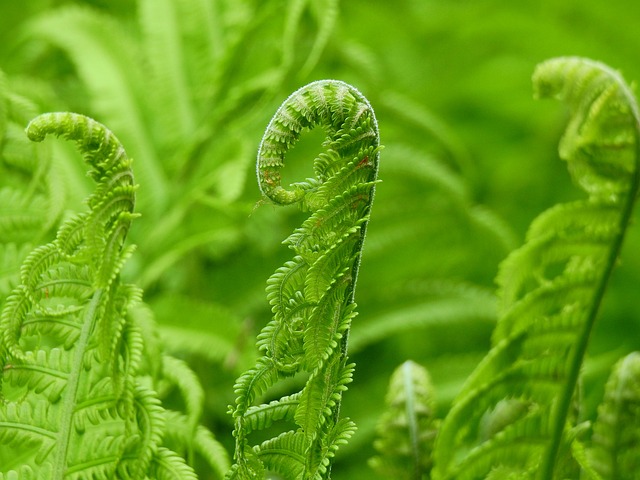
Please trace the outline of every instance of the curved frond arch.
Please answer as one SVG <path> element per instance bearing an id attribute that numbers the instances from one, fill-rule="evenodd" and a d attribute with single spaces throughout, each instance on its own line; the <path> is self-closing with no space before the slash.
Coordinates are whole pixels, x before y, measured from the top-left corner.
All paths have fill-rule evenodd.
<path id="1" fill-rule="evenodd" d="M 341 396 L 351 379 L 353 367 L 347 360 L 347 341 L 350 324 L 355 315 L 354 293 L 361 253 L 376 182 L 380 148 L 377 122 L 368 101 L 354 87 L 339 81 L 325 80 L 311 83 L 292 94 L 280 107 L 267 127 L 260 146 L 256 168 L 260 189 L 266 200 L 279 205 L 296 203 L 311 215 L 284 243 L 293 250 L 294 256 L 275 272 L 267 282 L 267 298 L 272 308 L 273 318 L 258 337 L 258 346 L 262 354 L 255 366 L 239 378 L 235 387 L 237 398 L 232 413 L 235 421 L 236 463 L 228 478 L 240 478 L 272 471 L 287 478 L 319 479 L 327 477 L 335 450 L 354 432 L 353 422 L 339 417 Z M 281 180 L 287 152 L 304 132 L 317 126 L 327 132 L 323 151 L 313 162 L 315 177 L 284 187 Z M 303 390 L 265 404 L 256 404 L 268 389 L 281 380 L 297 374 L 307 376 Z M 253 431 L 269 427 L 279 421 L 293 422 L 297 427 L 252 448 L 247 436 Z"/>

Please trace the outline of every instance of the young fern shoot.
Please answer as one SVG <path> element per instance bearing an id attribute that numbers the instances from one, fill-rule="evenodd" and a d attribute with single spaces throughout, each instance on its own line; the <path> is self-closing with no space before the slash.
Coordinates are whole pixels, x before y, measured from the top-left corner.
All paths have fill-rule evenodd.
<path id="1" fill-rule="evenodd" d="M 373 444 L 379 454 L 369 460 L 369 464 L 381 477 L 400 480 L 419 480 L 430 477 L 432 451 L 439 423 L 434 414 L 435 405 L 434 390 L 428 371 L 417 363 L 406 361 L 392 373 L 386 397 L 386 409 L 377 426 L 378 437 Z"/>
<path id="2" fill-rule="evenodd" d="M 442 425 L 434 454 L 434 479 L 514 478 L 548 480 L 559 478 L 578 478 L 580 468 L 588 468 L 576 453 L 581 449 L 571 408 L 588 342 L 603 295 L 620 250 L 638 191 L 639 116 L 633 94 L 618 73 L 599 63 L 581 58 L 560 58 L 547 61 L 538 66 L 534 74 L 534 86 L 537 97 L 554 97 L 565 101 L 570 108 L 571 118 L 559 148 L 561 158 L 567 161 L 572 178 L 589 195 L 586 199 L 555 206 L 539 216 L 530 227 L 525 244 L 504 261 L 498 273 L 500 318 L 493 336 L 493 347 L 469 379 Z"/>
<path id="3" fill-rule="evenodd" d="M 633 352 L 616 363 L 607 383 L 603 401 L 599 407 L 597 419 L 594 424 L 589 459 L 594 469 L 599 473 L 603 480 L 624 479 L 636 478 L 640 467 L 640 352 Z"/>
<path id="4" fill-rule="evenodd" d="M 120 142 L 106 127 L 84 116 L 65 112 L 44 114 L 34 119 L 27 128 L 28 138 L 39 142 L 51 134 L 74 140 L 91 169 L 90 174 L 97 184 L 95 191 L 87 200 L 89 211 L 71 216 L 60 228 L 54 241 L 33 250 L 22 265 L 19 284 L 8 298 L 0 318 L 0 478 L 66 479 L 99 478 L 139 479 L 148 478 L 197 479 L 195 472 L 181 456 L 164 445 L 165 424 L 189 424 L 188 436 L 196 439 L 173 443 L 199 446 L 205 441 L 215 455 L 215 441 L 195 426 L 197 418 L 175 419 L 162 406 L 145 369 L 155 370 L 150 364 L 161 361 L 149 352 L 148 328 L 133 311 L 141 303 L 142 290 L 120 281 L 120 270 L 133 249 L 123 246 L 129 227 L 134 217 L 135 186 L 130 160 Z M 186 368 L 172 367 L 165 361 L 164 370 L 178 372 L 184 377 Z M 183 381 L 193 391 L 195 381 Z M 198 400 L 197 395 L 187 394 L 185 398 Z M 222 454 L 218 463 L 227 467 Z"/>
<path id="5" fill-rule="evenodd" d="M 258 346 L 262 354 L 255 366 L 240 377 L 235 386 L 237 397 L 232 413 L 235 421 L 236 463 L 228 478 L 262 478 L 269 472 L 288 479 L 320 479 L 329 477 L 331 459 L 340 444 L 345 443 L 355 428 L 352 422 L 339 416 L 341 394 L 351 380 L 353 365 L 348 363 L 347 352 L 348 331 L 355 312 L 354 294 L 361 253 L 375 187 L 380 149 L 378 127 L 372 108 L 364 96 L 352 86 L 339 81 L 327 80 L 311 83 L 292 94 L 280 107 L 266 129 L 258 154 L 257 175 L 261 193 L 276 205 L 298 204 L 311 214 L 284 243 L 294 251 L 294 256 L 275 272 L 267 282 L 267 296 L 274 316 L 258 336 Z M 288 189 L 281 185 L 281 172 L 286 154 L 303 132 L 319 125 L 327 132 L 323 150 L 314 161 L 315 178 L 292 184 Z M 298 374 L 307 375 L 303 390 L 266 404 L 254 405 L 255 401 L 279 380 Z M 248 434 L 268 427 L 278 420 L 294 422 L 297 427 L 254 447 L 249 446 Z"/>

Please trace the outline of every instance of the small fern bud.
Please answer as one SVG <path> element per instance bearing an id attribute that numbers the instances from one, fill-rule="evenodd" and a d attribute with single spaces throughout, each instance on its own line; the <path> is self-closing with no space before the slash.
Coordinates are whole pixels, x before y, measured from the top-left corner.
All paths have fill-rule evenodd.
<path id="1" fill-rule="evenodd" d="M 386 398 L 386 410 L 377 427 L 378 439 L 373 443 L 379 455 L 369 459 L 369 465 L 381 475 L 392 479 L 417 480 L 430 477 L 432 462 L 431 455 L 439 424 L 434 415 L 435 402 L 433 394 L 434 390 L 427 369 L 411 361 L 407 361 L 398 367 L 392 374 Z"/>

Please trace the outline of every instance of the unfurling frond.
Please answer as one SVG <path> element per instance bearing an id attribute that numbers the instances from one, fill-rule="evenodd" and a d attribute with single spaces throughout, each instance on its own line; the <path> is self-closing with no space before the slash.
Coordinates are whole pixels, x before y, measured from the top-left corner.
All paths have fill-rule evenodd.
<path id="1" fill-rule="evenodd" d="M 42 141 L 49 133 L 73 140 L 91 168 L 90 175 L 97 184 L 94 193 L 87 200 L 89 210 L 70 217 L 59 229 L 55 241 L 34 249 L 26 258 L 20 271 L 20 282 L 6 301 L 0 320 L 0 477 L 58 479 L 107 478 L 137 479 L 144 478 L 195 478 L 195 473 L 183 458 L 163 446 L 166 429 L 166 413 L 149 381 L 160 369 L 148 353 L 149 327 L 141 323 L 135 307 L 140 304 L 142 294 L 139 288 L 120 282 L 120 270 L 133 249 L 124 246 L 131 221 L 137 216 L 133 211 L 136 186 L 133 179 L 131 163 L 119 141 L 106 127 L 84 116 L 68 113 L 52 113 L 36 117 L 27 128 L 27 134 L 32 141 Z M 196 427 L 201 411 L 202 391 L 191 371 L 180 362 L 168 358 L 164 363 L 167 380 L 173 379 L 183 390 L 188 417 L 183 420 L 191 436 L 204 427 Z M 217 456 L 223 466 L 225 456 Z"/>
<path id="2" fill-rule="evenodd" d="M 294 252 L 294 256 L 275 272 L 267 282 L 267 298 L 272 308 L 273 318 L 258 336 L 258 347 L 263 354 L 255 366 L 238 379 L 235 389 L 237 400 L 232 412 L 235 420 L 236 463 L 229 478 L 244 478 L 269 472 L 288 478 L 317 479 L 327 478 L 335 451 L 353 433 L 354 427 L 350 420 L 338 418 L 341 396 L 351 378 L 353 366 L 347 362 L 346 349 L 350 323 L 355 316 L 354 292 L 361 252 L 376 182 L 380 146 L 376 120 L 368 101 L 353 87 L 338 81 L 319 81 L 307 85 L 290 96 L 278 110 L 266 129 L 258 154 L 257 173 L 260 190 L 266 198 L 276 204 L 297 203 L 311 215 L 285 242 Z M 281 185 L 281 172 L 285 165 L 285 155 L 303 133 L 316 126 L 322 127 L 327 135 L 323 151 L 314 161 L 315 178 L 292 184 L 288 189 Z M 297 374 L 305 375 L 307 381 L 301 391 L 265 404 L 254 404 L 274 385 L 282 379 Z M 251 448 L 247 437 L 251 431 L 271 427 L 275 422 L 284 420 L 298 427 Z"/>
<path id="3" fill-rule="evenodd" d="M 573 465 L 582 463 L 571 407 L 587 345 L 609 277 L 617 259 L 638 190 L 638 164 L 639 118 L 634 97 L 620 75 L 600 63 L 577 58 L 559 58 L 540 64 L 533 75 L 536 96 L 560 98 L 570 107 L 571 119 L 560 144 L 560 157 L 567 162 L 573 179 L 588 195 L 587 199 L 553 207 L 539 216 L 530 227 L 525 244 L 514 252 L 502 263 L 497 279 L 500 297 L 498 323 L 494 332 L 492 349 L 468 380 L 443 424 L 435 450 L 434 479 L 506 478 L 534 478 L 548 480 L 574 475 L 575 469 L 566 459 L 574 450 Z"/>
<path id="4" fill-rule="evenodd" d="M 97 183 L 96 191 L 88 200 L 90 210 L 67 220 L 52 243 L 35 249 L 24 262 L 19 285 L 8 299 L 1 317 L 3 364 L 5 372 L 3 416 L 32 406 L 29 416 L 15 417 L 14 422 L 2 426 L 6 432 L 4 448 L 12 448 L 11 433 L 31 425 L 32 439 L 39 446 L 27 463 L 35 470 L 50 469 L 54 478 L 115 475 L 121 457 L 133 447 L 127 433 L 135 426 L 140 431 L 145 429 L 138 422 L 132 381 L 117 382 L 112 373 L 129 360 L 137 358 L 138 343 L 118 340 L 128 335 L 126 315 L 128 304 L 136 299 L 130 288 L 119 283 L 119 271 L 129 252 L 123 245 L 133 214 L 135 187 L 129 161 L 122 146 L 109 130 L 89 118 L 69 113 L 43 114 L 28 125 L 27 134 L 33 141 L 42 141 L 47 134 L 61 135 L 76 142 L 86 161 L 92 168 L 91 175 Z M 21 466 L 2 461 L 5 473 Z M 48 403 L 46 409 L 38 408 L 44 402 Z"/>

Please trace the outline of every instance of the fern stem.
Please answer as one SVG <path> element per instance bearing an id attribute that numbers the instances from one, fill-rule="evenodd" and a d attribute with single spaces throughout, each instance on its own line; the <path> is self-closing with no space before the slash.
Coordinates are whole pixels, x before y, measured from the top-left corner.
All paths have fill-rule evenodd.
<path id="1" fill-rule="evenodd" d="M 64 480 L 66 472 L 68 451 L 70 444 L 74 413 L 77 403 L 79 385 L 83 370 L 84 359 L 95 324 L 98 317 L 97 312 L 103 296 L 103 289 L 97 289 L 88 305 L 84 315 L 82 328 L 80 336 L 74 346 L 75 354 L 69 375 L 60 415 L 60 429 L 57 440 L 58 446 L 57 453 L 55 457 L 52 479 Z"/>
<path id="2" fill-rule="evenodd" d="M 635 158 L 634 170 L 626 200 L 618 226 L 618 230 L 608 255 L 607 263 L 596 290 L 587 319 L 581 332 L 572 358 L 568 373 L 567 380 L 563 385 L 563 390 L 556 408 L 550 446 L 542 460 L 540 471 L 540 479 L 545 480 L 553 478 L 566 421 L 568 415 L 582 365 L 588 346 L 590 337 L 608 284 L 623 244 L 626 230 L 629 224 L 640 185 L 640 117 L 635 99 L 624 83 L 620 82 L 619 86 L 632 110 L 634 121 Z M 608 71 L 613 77 L 618 78 L 618 74 L 613 71 Z"/>

